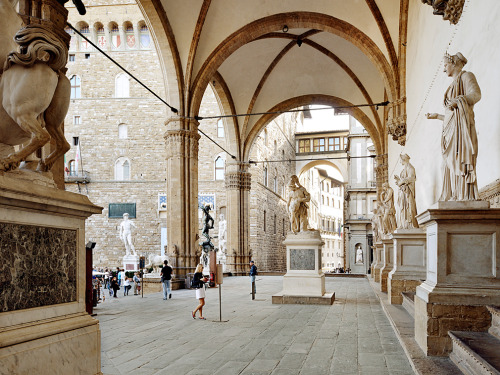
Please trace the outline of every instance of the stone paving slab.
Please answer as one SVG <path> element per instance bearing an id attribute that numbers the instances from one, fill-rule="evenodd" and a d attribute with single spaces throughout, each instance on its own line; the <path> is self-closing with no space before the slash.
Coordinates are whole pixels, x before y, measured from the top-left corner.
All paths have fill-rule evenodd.
<path id="1" fill-rule="evenodd" d="M 326 289 L 336 293 L 336 300 L 332 306 L 312 305 L 272 305 L 272 295 L 282 290 L 282 276 L 267 276 L 259 278 L 257 300 L 251 301 L 249 278 L 245 277 L 226 277 L 222 286 L 222 319 L 228 322 L 219 322 L 218 289 L 208 289 L 204 311 L 205 321 L 192 318 L 191 312 L 198 304 L 193 290 L 175 290 L 172 299 L 164 301 L 161 293 L 149 294 L 143 298 L 136 296 L 109 298 L 95 308 L 102 335 L 102 371 L 104 375 L 142 374 L 149 375 L 262 374 L 272 375 L 371 374 L 409 375 L 413 372 L 408 360 L 367 279 L 363 278 L 326 278 Z"/>

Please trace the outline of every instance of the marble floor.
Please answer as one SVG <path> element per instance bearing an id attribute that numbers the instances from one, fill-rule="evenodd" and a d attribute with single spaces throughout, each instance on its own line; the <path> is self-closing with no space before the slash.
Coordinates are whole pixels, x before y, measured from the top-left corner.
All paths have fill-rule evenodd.
<path id="1" fill-rule="evenodd" d="M 378 374 L 404 375 L 413 373 L 406 356 L 368 281 L 363 278 L 326 278 L 326 290 L 336 292 L 336 302 L 331 306 L 297 305 L 272 305 L 271 296 L 282 289 L 282 276 L 258 276 L 256 300 L 251 301 L 249 277 L 227 277 L 222 286 L 222 319 L 227 322 L 219 322 L 219 293 L 217 288 L 208 289 L 204 314 L 207 320 L 192 319 L 191 312 L 198 304 L 193 290 L 174 291 L 170 300 L 163 300 L 161 292 L 144 296 L 123 296 L 123 290 L 119 290 L 119 298 L 108 298 L 95 309 L 102 334 L 102 374 L 169 374 L 173 375 L 218 374 L 287 374 Z"/>

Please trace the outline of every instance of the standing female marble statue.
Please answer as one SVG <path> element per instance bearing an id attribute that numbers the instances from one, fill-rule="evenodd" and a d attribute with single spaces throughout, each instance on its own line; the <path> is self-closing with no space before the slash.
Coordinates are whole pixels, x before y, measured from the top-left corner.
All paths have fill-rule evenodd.
<path id="1" fill-rule="evenodd" d="M 310 195 L 302 185 L 301 185 L 297 176 L 293 174 L 289 186 L 289 198 L 287 203 L 287 207 L 291 224 L 291 228 L 294 233 L 308 230 L 308 206 L 307 204 L 310 200 Z"/>
<path id="2" fill-rule="evenodd" d="M 442 191 L 439 201 L 455 200 L 462 201 L 479 199 L 477 184 L 476 165 L 478 146 L 473 109 L 474 105 L 481 99 L 481 92 L 475 77 L 473 73 L 461 70 L 468 61 L 460 52 L 452 56 L 445 54 L 444 59 L 445 71 L 449 77 L 453 77 L 453 81 L 446 91 L 444 97 L 445 114 L 429 113 L 425 115 L 429 119 L 438 119 L 443 121 L 441 148 L 445 164 Z"/>
<path id="3" fill-rule="evenodd" d="M 393 233 L 397 226 L 395 218 L 395 210 L 393 196 L 394 195 L 393 190 L 387 182 L 382 185 L 382 191 L 380 197 L 383 212 L 382 225 L 383 234 L 387 235 L 388 234 Z"/>
<path id="4" fill-rule="evenodd" d="M 406 153 L 399 156 L 404 167 L 399 176 L 395 175 L 396 184 L 399 188 L 398 201 L 399 210 L 397 216 L 398 228 L 408 229 L 413 228 L 418 228 L 418 223 L 415 217 L 417 214 L 415 198 L 415 186 L 416 176 L 414 167 L 409 162 L 410 158 Z"/>

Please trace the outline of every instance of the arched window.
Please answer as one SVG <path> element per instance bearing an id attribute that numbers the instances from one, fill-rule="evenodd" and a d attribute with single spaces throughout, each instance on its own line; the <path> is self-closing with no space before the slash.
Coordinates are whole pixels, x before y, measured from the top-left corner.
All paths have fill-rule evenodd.
<path id="1" fill-rule="evenodd" d="M 126 45 L 127 49 L 132 49 L 134 48 L 136 44 L 133 26 L 130 22 L 126 22 L 124 25 L 124 27 L 126 35 Z"/>
<path id="2" fill-rule="evenodd" d="M 264 129 L 264 140 L 266 147 L 268 144 L 268 134 L 267 129 Z"/>
<path id="3" fill-rule="evenodd" d="M 97 38 L 97 42 L 98 46 L 102 49 L 105 49 L 106 47 L 106 39 L 104 27 L 102 23 L 98 22 L 94 24 L 94 29 L 95 27 Z"/>
<path id="4" fill-rule="evenodd" d="M 274 144 L 274 153 L 277 154 L 278 147 L 277 146 L 277 142 L 275 139 Z"/>
<path id="5" fill-rule="evenodd" d="M 130 97 L 129 90 L 129 78 L 126 74 L 122 73 L 121 73 L 116 76 L 115 83 L 115 97 L 118 98 L 125 98 Z"/>
<path id="6" fill-rule="evenodd" d="M 219 138 L 223 138 L 225 134 L 224 133 L 224 127 L 223 120 L 221 119 L 219 119 L 217 123 L 217 135 Z"/>
<path id="7" fill-rule="evenodd" d="M 118 127 L 118 135 L 120 139 L 127 139 L 128 137 L 128 126 L 125 124 L 119 124 Z"/>
<path id="8" fill-rule="evenodd" d="M 216 158 L 215 163 L 215 180 L 224 180 L 225 174 L 225 163 L 224 159 L 220 156 Z"/>
<path id="9" fill-rule="evenodd" d="M 145 21 L 141 21 L 139 22 L 140 36 L 140 43 L 142 48 L 148 48 L 150 45 L 150 37 L 149 33 L 148 28 L 144 22 Z"/>
<path id="10" fill-rule="evenodd" d="M 266 232 L 266 212 L 264 209 L 263 216 L 263 231 Z"/>
<path id="11" fill-rule="evenodd" d="M 81 32 L 86 38 L 90 39 L 90 36 L 89 25 L 84 22 L 81 22 L 78 27 L 79 27 L 80 34 Z M 86 40 L 80 37 L 81 38 L 80 45 L 80 50 L 83 51 L 90 51 L 91 47 L 90 43 Z"/>
<path id="12" fill-rule="evenodd" d="M 263 170 L 263 182 L 264 186 L 267 186 L 268 175 L 268 171 L 266 165 Z"/>
<path id="13" fill-rule="evenodd" d="M 122 41 L 121 40 L 119 29 L 117 24 L 115 23 L 110 23 L 109 26 L 110 31 L 111 29 L 111 34 L 112 48 L 116 50 L 117 49 L 120 47 Z"/>
<path id="14" fill-rule="evenodd" d="M 70 160 L 69 163 L 69 175 L 72 176 L 76 176 L 76 169 L 75 160 Z"/>
<path id="15" fill-rule="evenodd" d="M 81 81 L 79 76 L 75 75 L 73 75 L 70 79 L 71 87 L 71 91 L 70 98 L 73 99 L 81 98 Z"/>
<path id="16" fill-rule="evenodd" d="M 274 232 L 272 233 L 276 234 L 277 232 L 277 217 L 275 213 L 274 218 L 274 223 L 273 228 L 274 226 Z"/>
<path id="17" fill-rule="evenodd" d="M 130 180 L 130 164 L 129 160 L 123 157 L 121 157 L 116 161 L 115 166 L 115 180 L 123 181 Z"/>
<path id="18" fill-rule="evenodd" d="M 276 194 L 278 191 L 278 184 L 277 177 L 274 177 L 273 186 L 273 190 Z"/>

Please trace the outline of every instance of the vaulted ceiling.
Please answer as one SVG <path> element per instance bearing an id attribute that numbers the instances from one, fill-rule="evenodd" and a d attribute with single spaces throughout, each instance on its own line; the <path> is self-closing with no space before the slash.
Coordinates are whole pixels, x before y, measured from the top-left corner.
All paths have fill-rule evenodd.
<path id="1" fill-rule="evenodd" d="M 224 108 L 225 114 L 250 113 L 289 109 L 312 103 L 342 106 L 377 103 L 386 100 L 393 102 L 404 96 L 406 21 L 409 0 L 285 0 L 137 0 L 150 23 L 162 61 L 170 102 L 179 109 L 182 116 L 197 116 L 206 85 L 212 84 Z M 225 123 L 234 133 L 240 158 L 245 158 L 255 137 L 273 115 L 238 117 Z M 384 119 L 387 115 L 387 109 L 372 107 L 347 109 L 369 130 L 378 154 L 385 152 L 387 135 Z"/>

